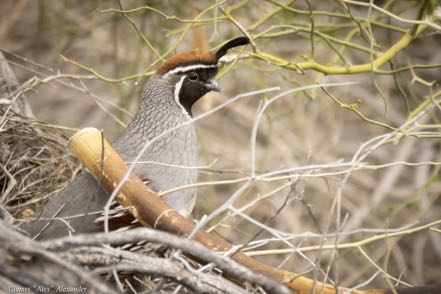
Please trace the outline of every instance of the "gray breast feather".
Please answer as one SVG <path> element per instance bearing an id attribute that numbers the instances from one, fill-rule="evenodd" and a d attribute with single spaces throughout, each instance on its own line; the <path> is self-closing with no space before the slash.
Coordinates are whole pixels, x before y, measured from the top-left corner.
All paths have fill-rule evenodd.
<path id="1" fill-rule="evenodd" d="M 151 188 L 156 191 L 163 191 L 196 182 L 198 172 L 194 168 L 198 163 L 198 155 L 196 137 L 194 125 L 189 124 L 167 133 L 151 144 L 139 160 L 157 162 L 148 164 L 140 163 L 136 165 L 134 171 L 140 178 L 149 180 Z M 112 144 L 125 161 L 133 161 L 148 140 L 153 140 L 171 128 L 181 125 L 189 119 L 175 103 L 171 87 L 166 80 L 154 74 L 148 82 L 142 95 L 139 110 L 124 132 Z M 98 227 L 93 225 L 93 221 L 97 216 L 91 213 L 102 210 L 108 199 L 108 194 L 101 189 L 93 178 L 86 172 L 82 172 L 75 180 L 47 203 L 40 216 L 44 218 L 52 218 L 56 212 L 58 217 L 69 217 L 78 214 L 82 217 L 69 218 L 70 225 L 77 233 L 97 231 Z M 164 197 L 166 202 L 183 215 L 188 216 L 194 207 L 196 188 L 177 191 Z M 45 238 L 59 237 L 67 234 L 68 230 L 65 224 L 60 221 L 55 221 L 48 226 L 40 237 Z M 23 226 L 33 237 L 44 227 L 48 221 L 39 221 Z"/>

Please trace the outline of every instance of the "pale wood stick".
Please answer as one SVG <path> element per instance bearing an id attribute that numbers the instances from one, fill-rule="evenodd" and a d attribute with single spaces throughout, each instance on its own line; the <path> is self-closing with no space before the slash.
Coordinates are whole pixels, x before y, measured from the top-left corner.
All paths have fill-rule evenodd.
<path id="1" fill-rule="evenodd" d="M 129 208 L 132 215 L 138 219 L 143 225 L 172 233 L 184 237 L 188 236 L 193 230 L 195 226 L 193 222 L 183 217 L 167 205 L 164 200 L 146 186 L 135 174 L 131 173 L 117 196 L 118 203 Z M 92 128 L 86 128 L 78 132 L 70 139 L 69 146 L 72 151 L 98 182 L 102 188 L 111 193 L 127 171 L 128 167 L 122 159 L 104 138 L 99 130 Z M 330 294 L 336 293 L 336 289 L 333 285 L 317 282 L 295 273 L 281 270 L 260 262 L 240 252 L 231 257 L 236 261 L 254 271 L 284 284 L 297 293 L 302 294 L 310 294 L 314 286 L 317 293 Z M 223 252 L 230 250 L 233 246 L 221 238 L 200 230 L 192 238 L 214 251 Z M 377 294 L 385 293 L 385 290 L 372 290 L 368 291 L 352 291 L 351 293 Z M 348 289 L 338 288 L 339 293 Z"/>

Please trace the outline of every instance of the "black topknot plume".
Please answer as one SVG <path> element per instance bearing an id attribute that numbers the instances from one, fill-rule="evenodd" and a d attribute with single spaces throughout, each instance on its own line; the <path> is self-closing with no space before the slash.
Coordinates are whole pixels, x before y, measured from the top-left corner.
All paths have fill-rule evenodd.
<path id="1" fill-rule="evenodd" d="M 232 48 L 249 44 L 250 42 L 249 38 L 245 37 L 240 37 L 233 39 L 228 42 L 221 47 L 215 54 L 217 60 L 218 60 L 227 53 L 228 50 Z"/>

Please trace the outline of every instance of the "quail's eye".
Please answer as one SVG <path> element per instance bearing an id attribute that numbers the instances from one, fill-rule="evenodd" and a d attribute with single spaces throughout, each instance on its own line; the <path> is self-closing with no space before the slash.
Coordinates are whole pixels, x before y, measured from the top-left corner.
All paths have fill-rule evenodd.
<path id="1" fill-rule="evenodd" d="M 188 74 L 188 78 L 192 81 L 195 81 L 199 79 L 197 78 L 199 78 L 197 73 L 195 72 L 191 72 Z"/>

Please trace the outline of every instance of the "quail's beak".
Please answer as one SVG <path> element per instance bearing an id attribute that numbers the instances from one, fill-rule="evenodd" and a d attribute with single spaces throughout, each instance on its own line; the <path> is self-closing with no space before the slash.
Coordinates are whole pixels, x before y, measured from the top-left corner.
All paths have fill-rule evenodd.
<path id="1" fill-rule="evenodd" d="M 219 85 L 216 80 L 212 79 L 214 80 L 212 80 L 206 84 L 208 90 L 209 89 L 211 91 L 219 92 L 220 94 L 220 89 Z"/>

